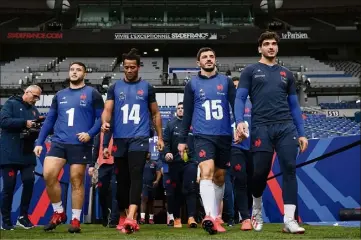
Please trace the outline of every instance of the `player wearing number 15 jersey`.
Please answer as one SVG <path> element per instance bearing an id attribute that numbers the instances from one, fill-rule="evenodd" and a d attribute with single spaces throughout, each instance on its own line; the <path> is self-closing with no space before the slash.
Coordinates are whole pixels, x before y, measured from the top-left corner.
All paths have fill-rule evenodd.
<path id="1" fill-rule="evenodd" d="M 66 163 L 70 164 L 70 179 L 72 186 L 72 214 L 71 225 L 68 230 L 71 234 L 80 232 L 80 217 L 84 199 L 84 185 L 83 181 L 86 167 L 86 165 L 92 161 L 92 138 L 100 131 L 101 123 L 100 119 L 104 104 L 102 97 L 94 88 L 85 85 L 84 80 L 86 73 L 86 68 L 84 64 L 80 62 L 71 63 L 69 71 L 70 87 L 57 92 L 52 101 L 52 104 L 38 138 L 34 151 L 37 156 L 40 156 L 44 142 L 51 130 L 54 129 L 54 133 L 52 139 L 51 147 L 44 161 L 43 173 L 46 184 L 46 189 L 53 206 L 54 212 L 49 224 L 44 227 L 45 231 L 54 230 L 58 224 L 66 222 L 67 218 L 62 205 L 61 196 L 61 189 L 58 177 L 61 170 Z"/>
<path id="2" fill-rule="evenodd" d="M 158 136 L 158 150 L 162 150 L 164 145 L 162 135 L 161 117 L 155 97 L 155 93 L 153 87 L 147 82 L 138 77 L 138 73 L 140 66 L 140 59 L 136 49 L 132 49 L 129 53 L 123 55 L 123 64 L 125 75 L 124 79 L 116 81 L 108 90 L 107 100 L 102 118 L 102 130 L 107 131 L 111 130 L 113 137 L 113 156 L 118 169 L 117 180 L 118 187 L 117 191 L 118 199 L 118 204 L 121 215 L 117 229 L 124 233 L 131 233 L 139 228 L 134 218 L 141 201 L 141 197 L 143 176 L 143 171 L 149 149 L 149 143 L 151 119 L 155 119 L 155 125 Z M 129 207 L 129 213 L 125 219 L 125 210 Z M 112 126 L 110 130 L 110 121 L 112 121 Z"/>
<path id="3" fill-rule="evenodd" d="M 217 73 L 215 67 L 216 56 L 213 50 L 209 48 L 201 48 L 197 55 L 197 62 L 201 69 L 200 73 L 189 81 L 185 88 L 184 95 L 184 113 L 180 133 L 180 142 L 178 149 L 182 158 L 185 149 L 189 130 L 192 124 L 193 130 L 195 152 L 199 159 L 199 166 L 201 171 L 200 192 L 205 210 L 206 216 L 202 223 L 202 227 L 211 234 L 218 232 L 224 232 L 225 230 L 216 218 L 219 212 L 224 192 L 224 178 L 230 158 L 232 139 L 232 131 L 230 115 L 230 105 L 233 111 L 235 93 L 235 89 L 231 80 L 224 75 Z"/>

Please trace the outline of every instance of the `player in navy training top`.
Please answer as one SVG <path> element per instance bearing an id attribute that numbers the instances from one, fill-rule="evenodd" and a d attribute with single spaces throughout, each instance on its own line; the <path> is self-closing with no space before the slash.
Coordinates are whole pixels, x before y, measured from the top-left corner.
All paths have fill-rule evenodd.
<path id="1" fill-rule="evenodd" d="M 70 179 L 72 186 L 72 216 L 71 225 L 68 231 L 72 233 L 80 232 L 80 216 L 84 198 L 84 184 L 83 180 L 87 164 L 92 162 L 92 138 L 96 136 L 100 131 L 101 123 L 100 117 L 103 110 L 104 104 L 102 97 L 99 92 L 92 87 L 86 86 L 84 80 L 86 73 L 86 68 L 84 64 L 80 62 L 75 62 L 70 65 L 69 73 L 70 83 L 70 87 L 57 92 L 52 101 L 51 106 L 38 138 L 34 151 L 37 156 L 40 156 L 44 142 L 49 133 L 54 129 L 54 133 L 52 139 L 51 147 L 44 161 L 44 168 L 43 173 L 48 195 L 53 205 L 54 213 L 49 224 L 44 227 L 45 231 L 53 230 L 61 223 L 66 221 L 67 217 L 64 211 L 61 200 L 61 188 L 58 180 L 58 176 L 61 170 L 66 163 L 70 164 Z"/>
<path id="2" fill-rule="evenodd" d="M 142 202 L 141 205 L 141 217 L 139 223 L 144 224 L 146 223 L 145 218 L 145 213 L 148 208 L 149 217 L 148 224 L 154 224 L 154 202 L 156 194 L 157 187 L 161 178 L 161 162 L 157 161 L 151 159 L 151 155 L 152 154 L 148 153 L 146 162 L 144 167 L 143 178 Z"/>
<path id="3" fill-rule="evenodd" d="M 129 53 L 123 55 L 123 65 L 125 74 L 125 78 L 117 81 L 108 89 L 107 99 L 102 117 L 102 131 L 111 131 L 113 135 L 113 155 L 119 172 L 117 180 L 118 186 L 118 202 L 121 215 L 117 229 L 124 233 L 130 233 L 139 228 L 134 218 L 141 201 L 142 184 L 143 172 L 144 166 L 149 149 L 149 144 L 151 120 L 154 117 L 158 139 L 157 146 L 160 151 L 164 148 L 162 133 L 162 124 L 159 109 L 155 97 L 154 88 L 147 82 L 139 77 L 138 73 L 140 66 L 140 57 L 137 53 L 137 49 L 132 49 Z M 126 219 L 124 210 L 129 207 L 129 212 Z M 109 127 L 112 120 L 112 128 Z"/>
<path id="4" fill-rule="evenodd" d="M 179 134 L 181 129 L 183 114 L 183 102 L 179 102 L 177 106 L 176 115 L 172 120 L 168 122 L 164 132 L 164 139 L 165 147 L 164 151 L 165 155 L 165 160 L 168 165 L 169 171 L 168 170 L 169 180 L 165 185 L 168 203 L 168 213 L 175 216 L 173 227 L 180 228 L 182 227 L 180 211 L 184 197 L 186 201 L 188 220 L 188 227 L 193 228 L 197 228 L 196 215 L 196 207 L 198 187 L 197 184 L 197 172 L 198 164 L 197 159 L 194 153 L 194 140 L 192 130 L 189 134 L 187 140 L 188 152 L 187 150 L 188 159 L 182 159 L 179 154 L 178 150 L 179 138 Z"/>
<path id="5" fill-rule="evenodd" d="M 209 48 L 201 48 L 197 55 L 197 63 L 201 69 L 200 73 L 189 81 L 185 87 L 184 94 L 184 114 L 180 134 L 180 143 L 177 147 L 182 158 L 186 147 L 186 142 L 190 126 L 192 125 L 194 138 L 195 152 L 199 160 L 199 166 L 201 170 L 200 192 L 207 217 L 202 221 L 202 227 L 211 234 L 226 231 L 216 219 L 219 211 L 224 191 L 224 177 L 230 160 L 230 156 L 232 139 L 232 131 L 230 115 L 230 107 L 234 107 L 235 90 L 232 80 L 224 75 L 216 72 L 215 64 L 216 60 L 215 52 Z"/>
<path id="6" fill-rule="evenodd" d="M 278 50 L 279 36 L 273 32 L 264 32 L 259 39 L 259 52 L 262 56 L 258 63 L 248 66 L 243 70 L 237 92 L 237 96 L 235 106 L 236 111 L 235 114 L 237 126 L 236 140 L 244 137 L 244 117 L 245 103 L 248 95 L 249 95 L 253 106 L 252 110 L 251 147 L 253 154 L 254 172 L 252 188 L 253 199 L 252 225 L 256 231 L 260 231 L 263 225 L 262 214 L 262 194 L 266 186 L 267 178 L 272 165 L 272 161 L 274 150 L 277 153 L 281 170 L 283 173 L 283 197 L 285 214 L 283 231 L 293 233 L 304 233 L 305 229 L 299 226 L 294 217 L 296 207 L 297 199 L 296 160 L 298 152 L 298 144 L 300 147 L 300 151 L 305 152 L 309 141 L 305 138 L 304 125 L 300 108 L 298 103 L 294 76 L 289 70 L 276 64 L 276 57 Z"/>
<path id="7" fill-rule="evenodd" d="M 245 231 L 252 230 L 252 227 L 250 219 L 249 208 L 252 204 L 252 195 L 250 191 L 249 192 L 253 173 L 253 166 L 252 157 L 250 153 L 250 145 L 249 128 L 251 128 L 251 117 L 252 105 L 249 99 L 247 99 L 245 110 L 244 121 L 248 123 L 248 128 L 246 129 L 248 137 L 237 143 L 233 141 L 232 145 L 231 168 L 231 173 L 233 181 L 234 187 L 234 199 L 236 203 L 237 208 L 236 212 L 239 212 L 242 220 L 241 230 Z M 236 76 L 233 80 L 236 89 L 240 80 Z M 236 132 L 235 119 L 232 119 L 232 126 Z"/>

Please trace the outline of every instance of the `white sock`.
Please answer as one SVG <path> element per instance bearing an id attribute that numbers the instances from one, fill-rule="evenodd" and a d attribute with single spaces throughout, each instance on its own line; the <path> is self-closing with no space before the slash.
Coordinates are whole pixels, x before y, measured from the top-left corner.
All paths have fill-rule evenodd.
<path id="1" fill-rule="evenodd" d="M 79 209 L 72 209 L 72 221 L 74 219 L 78 219 L 80 222 L 80 218 L 81 212 L 83 210 Z"/>
<path id="2" fill-rule="evenodd" d="M 141 213 L 141 218 L 144 219 L 145 219 L 145 213 Z"/>
<path id="3" fill-rule="evenodd" d="M 224 184 L 221 186 L 219 186 L 213 183 L 214 188 L 215 192 L 216 208 L 217 216 L 220 217 L 222 216 L 220 216 L 221 210 L 221 203 L 223 199 L 224 194 L 225 184 Z"/>
<path id="4" fill-rule="evenodd" d="M 168 212 L 168 219 L 170 220 L 174 220 L 174 218 L 173 214 L 169 214 Z"/>
<path id="5" fill-rule="evenodd" d="M 260 209 L 262 209 L 262 196 L 258 198 L 253 197 L 253 208 Z"/>
<path id="6" fill-rule="evenodd" d="M 149 219 L 152 219 L 153 221 L 154 214 L 149 214 Z"/>
<path id="7" fill-rule="evenodd" d="M 61 213 L 65 212 L 64 211 L 62 204 L 62 201 L 61 201 L 57 203 L 52 203 L 52 205 L 54 212 Z"/>
<path id="8" fill-rule="evenodd" d="M 201 180 L 200 183 L 200 193 L 202 200 L 206 216 L 209 216 L 213 218 L 216 218 L 218 214 L 217 210 L 218 206 L 216 204 L 216 199 L 215 188 L 214 188 L 212 180 Z"/>
<path id="9" fill-rule="evenodd" d="M 296 205 L 289 204 L 285 204 L 284 207 L 284 222 L 286 222 L 290 220 L 291 218 L 293 221 L 294 217 L 296 208 Z"/>

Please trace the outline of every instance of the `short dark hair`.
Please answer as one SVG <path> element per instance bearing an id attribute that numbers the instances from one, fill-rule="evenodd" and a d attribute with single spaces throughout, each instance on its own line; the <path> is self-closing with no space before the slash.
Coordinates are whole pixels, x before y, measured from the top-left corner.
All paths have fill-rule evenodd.
<path id="1" fill-rule="evenodd" d="M 201 54 L 204 52 L 211 51 L 215 54 L 213 55 L 216 55 L 214 50 L 212 48 L 208 47 L 204 47 L 200 49 L 199 50 L 197 54 L 197 59 L 199 62 Z"/>
<path id="2" fill-rule="evenodd" d="M 86 68 L 87 69 L 85 64 L 81 62 L 73 62 L 69 65 L 69 69 L 74 65 L 76 64 L 80 66 L 84 69 L 84 72 L 86 72 Z"/>
<path id="3" fill-rule="evenodd" d="M 138 55 L 138 50 L 136 48 L 132 48 L 129 53 L 126 53 L 122 54 L 122 62 L 124 65 L 124 61 L 127 60 L 135 60 L 138 66 L 140 66 L 140 55 Z"/>
<path id="4" fill-rule="evenodd" d="M 261 47 L 264 40 L 269 40 L 274 39 L 278 43 L 280 42 L 280 38 L 278 34 L 275 32 L 267 31 L 263 33 L 262 33 L 259 38 L 258 40 L 258 44 L 260 48 Z"/>
<path id="5" fill-rule="evenodd" d="M 183 102 L 179 102 L 177 105 L 177 106 L 182 105 L 183 105 Z"/>
<path id="6" fill-rule="evenodd" d="M 232 81 L 234 82 L 235 81 L 239 81 L 241 79 L 239 77 L 235 76 L 236 77 L 232 77 Z"/>

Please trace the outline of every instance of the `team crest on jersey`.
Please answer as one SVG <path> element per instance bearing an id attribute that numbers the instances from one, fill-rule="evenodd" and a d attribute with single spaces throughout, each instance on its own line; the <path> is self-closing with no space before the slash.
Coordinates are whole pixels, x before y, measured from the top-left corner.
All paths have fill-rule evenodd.
<path id="1" fill-rule="evenodd" d="M 282 82 L 286 83 L 287 84 L 288 79 L 287 79 L 286 75 L 287 76 L 285 71 L 281 71 L 280 73 Z"/>
<path id="2" fill-rule="evenodd" d="M 144 100 L 143 94 L 144 96 L 144 90 L 143 89 L 139 89 L 138 91 L 137 89 L 137 93 L 136 98 L 138 100 Z"/>
<path id="3" fill-rule="evenodd" d="M 120 92 L 119 96 L 119 100 L 125 100 L 126 98 L 126 94 L 124 92 Z"/>
<path id="4" fill-rule="evenodd" d="M 225 93 L 223 93 L 223 88 L 224 88 L 222 84 L 218 84 L 220 85 L 217 85 L 217 95 L 225 95 Z"/>
<path id="5" fill-rule="evenodd" d="M 37 112 L 33 111 L 32 112 L 34 116 L 35 117 L 36 117 L 36 113 Z"/>
<path id="6" fill-rule="evenodd" d="M 80 97 L 80 105 L 85 107 L 87 104 L 86 105 L 86 100 L 87 96 L 84 94 L 83 93 Z"/>
<path id="7" fill-rule="evenodd" d="M 199 96 L 201 100 L 201 101 L 205 101 L 206 99 L 205 93 L 203 89 L 200 89 L 199 92 Z"/>

